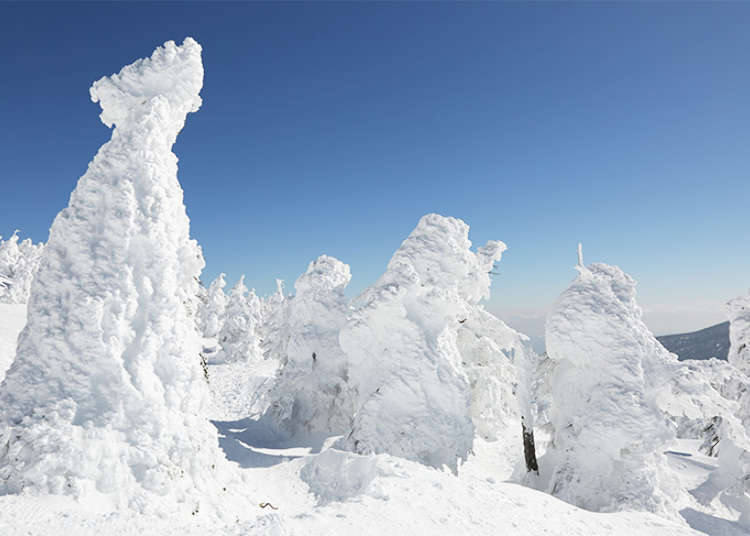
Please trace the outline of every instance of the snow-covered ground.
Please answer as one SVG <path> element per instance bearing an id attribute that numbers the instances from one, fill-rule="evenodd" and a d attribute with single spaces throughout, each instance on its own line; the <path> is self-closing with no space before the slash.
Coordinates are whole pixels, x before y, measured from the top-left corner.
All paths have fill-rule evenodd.
<path id="1" fill-rule="evenodd" d="M 636 534 L 672 535 L 697 534 L 688 524 L 706 534 L 736 536 L 746 533 L 733 521 L 731 512 L 717 501 L 702 506 L 699 501 L 712 499 L 707 479 L 717 460 L 697 454 L 698 442 L 683 440 L 667 448 L 666 458 L 685 489 L 691 490 L 696 502 L 683 506 L 684 525 L 641 512 L 594 513 L 572 506 L 549 495 L 507 481 L 513 469 L 511 460 L 521 457 L 521 445 L 516 433 L 490 443 L 477 439 L 473 453 L 456 475 L 388 455 L 362 456 L 329 448 L 333 440 L 303 444 L 278 436 L 251 415 L 259 414 L 262 394 L 271 384 L 275 371 L 275 362 L 210 364 L 212 342 L 207 340 L 210 384 L 213 397 L 212 413 L 220 444 L 253 499 L 241 509 L 229 503 L 223 520 L 189 511 L 176 511 L 164 516 L 134 514 L 131 510 L 110 510 L 104 506 L 60 496 L 6 495 L 0 497 L 0 532 L 3 536 L 71 534 L 82 535 L 171 535 L 226 534 L 230 535 L 433 534 L 547 534 L 551 535 Z M 0 377 L 13 357 L 16 337 L 25 322 L 25 306 L 5 305 L 0 306 Z M 269 503 L 278 509 L 260 508 L 260 503 Z"/>

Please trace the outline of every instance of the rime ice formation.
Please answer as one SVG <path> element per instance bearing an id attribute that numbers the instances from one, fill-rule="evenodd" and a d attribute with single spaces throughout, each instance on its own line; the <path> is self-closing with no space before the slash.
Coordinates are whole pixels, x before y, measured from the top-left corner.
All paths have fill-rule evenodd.
<path id="1" fill-rule="evenodd" d="M 199 110 L 203 73 L 200 45 L 188 37 L 180 47 L 171 41 L 156 49 L 150 58 L 140 60 L 92 84 L 91 99 L 102 106 L 101 120 L 113 129 L 111 140 L 102 146 L 70 196 L 69 204 L 55 219 L 31 290 L 27 324 L 20 337 L 16 358 L 0 388 L 0 494 L 22 490 L 80 495 L 94 491 L 108 494 L 116 504 L 149 510 L 152 496 L 171 496 L 192 508 L 216 480 L 222 460 L 214 427 L 201 414 L 209 392 L 199 363 L 200 340 L 189 310 L 197 292 L 197 280 L 204 263 L 197 243 L 189 238 L 189 223 L 177 174 L 177 157 L 170 151 L 189 113 Z"/>
<path id="2" fill-rule="evenodd" d="M 0 303 L 13 304 L 24 304 L 28 302 L 31 282 L 38 268 L 40 258 L 44 247 L 42 243 L 34 245 L 29 238 L 19 242 L 18 231 L 13 234 L 8 240 L 0 240 Z"/>
<path id="3" fill-rule="evenodd" d="M 227 304 L 227 297 L 223 289 L 226 285 L 225 279 L 225 274 L 221 273 L 209 286 L 201 300 L 198 310 L 198 325 L 204 337 L 211 338 L 217 337 L 224 321 Z"/>
<path id="4" fill-rule="evenodd" d="M 750 374 L 750 293 L 736 298 L 728 302 L 726 309 L 728 317 L 730 321 L 730 349 L 728 355 L 728 361 L 745 374 Z"/>
<path id="5" fill-rule="evenodd" d="M 349 266 L 330 256 L 323 255 L 309 264 L 306 272 L 299 277 L 295 284 L 296 294 L 288 300 L 285 311 L 285 320 L 274 335 L 283 347 L 277 349 L 281 366 L 277 382 L 271 394 L 270 416 L 283 429 L 291 433 L 326 437 L 348 432 L 354 411 L 354 395 L 349 381 L 348 362 L 339 344 L 339 331 L 346 323 L 349 313 L 349 306 L 344 291 L 351 278 Z"/>
<path id="6" fill-rule="evenodd" d="M 474 431 L 470 379 L 463 367 L 458 340 L 458 331 L 477 303 L 489 295 L 490 271 L 505 249 L 503 242 L 493 241 L 473 252 L 468 237 L 468 226 L 463 221 L 429 213 L 422 218 L 416 228 L 393 255 L 383 276 L 360 297 L 361 305 L 340 333 L 340 343 L 350 362 L 350 377 L 358 392 L 358 408 L 351 431 L 342 442 L 342 446 L 358 453 L 388 453 L 438 467 L 446 465 L 456 470 L 458 461 L 465 459 L 472 446 Z"/>
<path id="7" fill-rule="evenodd" d="M 628 509 L 661 511 L 665 509 L 663 496 L 658 492 L 659 450 L 671 436 L 666 420 L 651 398 L 645 376 L 649 370 L 657 368 L 671 356 L 655 340 L 642 321 L 641 312 L 635 300 L 635 281 L 616 267 L 603 264 L 593 264 L 587 267 L 577 266 L 579 275 L 557 300 L 546 321 L 546 340 L 548 355 L 556 364 L 550 380 L 552 400 L 550 419 L 554 429 L 552 443 L 540 462 L 541 477 L 549 492 L 567 501 L 590 510 L 607 511 Z"/>
<path id="8" fill-rule="evenodd" d="M 221 359 L 226 362 L 243 361 L 254 359 L 260 359 L 262 355 L 257 331 L 260 320 L 260 313 L 261 303 L 254 290 L 249 291 L 245 285 L 243 275 L 231 291 L 227 300 L 223 323 L 218 335 L 218 339 L 221 346 Z"/>

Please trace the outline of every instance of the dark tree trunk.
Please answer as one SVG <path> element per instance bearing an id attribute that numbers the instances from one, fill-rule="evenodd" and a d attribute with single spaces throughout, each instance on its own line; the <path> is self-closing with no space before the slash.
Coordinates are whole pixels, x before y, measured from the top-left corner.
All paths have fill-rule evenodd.
<path id="1" fill-rule="evenodd" d="M 522 417 L 522 432 L 524 451 L 526 465 L 527 471 L 535 471 L 538 475 L 538 467 L 535 450 L 533 428 L 527 429 Z"/>

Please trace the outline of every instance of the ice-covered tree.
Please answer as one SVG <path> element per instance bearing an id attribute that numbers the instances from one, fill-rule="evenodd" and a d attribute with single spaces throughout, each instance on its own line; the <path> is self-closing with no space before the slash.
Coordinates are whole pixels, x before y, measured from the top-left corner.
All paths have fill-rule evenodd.
<path id="1" fill-rule="evenodd" d="M 0 303 L 17 304 L 24 304 L 28 302 L 31 282 L 38 268 L 44 246 L 40 243 L 35 245 L 29 238 L 19 242 L 18 231 L 15 231 L 11 237 L 6 240 L 0 239 Z"/>
<path id="2" fill-rule="evenodd" d="M 351 430 L 340 445 L 359 453 L 389 453 L 438 467 L 446 465 L 455 470 L 459 461 L 465 459 L 471 448 L 475 432 L 472 420 L 472 396 L 470 379 L 463 366 L 458 341 L 458 331 L 477 303 L 489 294 L 491 268 L 505 249 L 503 242 L 493 241 L 473 252 L 468 237 L 469 227 L 461 220 L 430 214 L 423 217 L 415 229 L 392 257 L 383 276 L 358 299 L 360 305 L 340 334 L 340 343 L 350 362 L 350 377 L 358 392 L 358 407 Z"/>
<path id="3" fill-rule="evenodd" d="M 223 289 L 226 285 L 225 278 L 225 274 L 221 273 L 206 289 L 198 308 L 198 323 L 199 329 L 204 337 L 213 338 L 217 336 L 222 327 L 225 316 L 227 304 L 227 297 Z"/>
<path id="4" fill-rule="evenodd" d="M 68 206 L 56 216 L 30 294 L 27 325 L 20 336 L 16 358 L 0 388 L 0 494 L 22 490 L 80 495 L 92 491 L 109 494 L 115 503 L 145 510 L 154 507 L 154 497 L 173 497 L 192 509 L 222 492 L 218 480 L 223 461 L 214 428 L 202 414 L 209 392 L 199 364 L 200 339 L 189 309 L 197 293 L 197 279 L 204 265 L 198 244 L 189 237 L 189 223 L 177 174 L 177 157 L 170 151 L 189 113 L 199 110 L 203 73 L 200 45 L 188 37 L 180 47 L 171 41 L 156 49 L 150 58 L 140 60 L 92 84 L 91 99 L 102 106 L 101 121 L 113 128 L 111 140 L 102 146 L 73 191 Z"/>
<path id="5" fill-rule="evenodd" d="M 339 344 L 339 331 L 346 323 L 349 312 L 349 301 L 343 293 L 351 278 L 349 266 L 330 256 L 323 255 L 311 263 L 295 284 L 295 295 L 289 299 L 285 309 L 284 321 L 272 336 L 278 340 L 276 347 L 281 366 L 276 384 L 270 395 L 269 415 L 282 428 L 293 434 L 328 436 L 348 432 L 354 412 L 355 399 L 349 379 L 347 359 Z"/>
<path id="6" fill-rule="evenodd" d="M 728 302 L 726 309 L 730 324 L 730 347 L 728 355 L 728 362 L 744 373 L 750 376 L 750 293 L 745 295 L 739 296 Z"/>
<path id="7" fill-rule="evenodd" d="M 244 361 L 260 359 L 262 355 L 257 329 L 260 321 L 260 301 L 254 290 L 249 291 L 245 285 L 244 274 L 231 290 L 227 300 L 223 322 L 218 335 L 218 339 L 221 349 L 220 359 L 226 362 Z"/>
<path id="8" fill-rule="evenodd" d="M 552 392 L 550 418 L 554 431 L 551 444 L 540 462 L 541 480 L 551 494 L 590 510 L 605 511 L 628 509 L 662 511 L 666 508 L 664 495 L 660 493 L 658 478 L 662 445 L 673 435 L 655 401 L 645 376 L 651 371 L 659 369 L 670 356 L 653 337 L 642 321 L 640 309 L 635 300 L 635 281 L 617 267 L 595 263 L 587 267 L 578 264 L 579 275 L 557 300 L 546 321 L 546 341 L 548 356 L 556 363 L 549 382 Z"/>

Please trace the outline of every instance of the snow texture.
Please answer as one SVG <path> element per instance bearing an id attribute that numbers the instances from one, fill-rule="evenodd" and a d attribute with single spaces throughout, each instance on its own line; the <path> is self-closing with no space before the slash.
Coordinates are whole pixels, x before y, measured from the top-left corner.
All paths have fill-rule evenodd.
<path id="1" fill-rule="evenodd" d="M 474 434 L 470 380 L 463 366 L 458 344 L 458 329 L 478 302 L 489 295 L 490 271 L 505 249 L 503 242 L 493 241 L 473 252 L 468 237 L 469 226 L 463 221 L 429 213 L 422 218 L 416 228 L 393 255 L 383 276 L 358 299 L 361 304 L 340 334 L 340 343 L 350 362 L 350 376 L 358 391 L 358 408 L 351 431 L 340 445 L 359 454 L 387 453 L 439 467 L 445 465 L 456 471 L 459 460 L 465 460 L 472 446 Z"/>
<path id="2" fill-rule="evenodd" d="M 0 493 L 28 492 L 81 495 L 97 492 L 106 495 L 113 503 L 141 510 L 154 509 L 153 497 L 172 497 L 191 509 L 208 496 L 221 500 L 217 475 L 222 467 L 215 428 L 201 415 L 209 394 L 199 362 L 200 341 L 191 312 L 203 259 L 197 243 L 189 238 L 189 224 L 177 175 L 177 158 L 170 150 L 189 113 L 199 110 L 203 73 L 200 45 L 188 37 L 180 47 L 170 40 L 150 56 L 92 84 L 91 99 L 102 106 L 101 120 L 113 129 L 111 140 L 102 146 L 71 195 L 69 205 L 55 218 L 30 294 L 27 324 L 19 339 L 17 355 L 0 388 Z"/>
<path id="3" fill-rule="evenodd" d="M 550 383 L 552 391 L 551 423 L 554 429 L 552 444 L 540 461 L 541 482 L 550 493 L 576 505 L 595 511 L 610 511 L 630 509 L 660 512 L 667 511 L 664 494 L 660 492 L 658 481 L 660 449 L 673 435 L 650 395 L 645 376 L 670 356 L 655 340 L 642 321 L 640 309 L 635 300 L 635 281 L 616 267 L 603 264 L 593 264 L 587 267 L 577 266 L 579 275 L 557 300 L 547 319 L 546 338 L 549 357 L 556 362 Z"/>
<path id="4" fill-rule="evenodd" d="M 355 409 L 355 394 L 349 382 L 348 361 L 339 344 L 339 331 L 346 324 L 350 309 L 344 291 L 351 278 L 349 266 L 330 256 L 323 255 L 309 264 L 307 271 L 299 277 L 295 284 L 296 294 L 288 300 L 283 312 L 284 321 L 274 335 L 281 342 L 277 345 L 281 367 L 277 383 L 271 395 L 270 416 L 281 428 L 294 435 L 330 436 L 348 432 Z"/>
<path id="5" fill-rule="evenodd" d="M 3 241 L 0 236 L 0 303 L 9 304 L 24 304 L 28 302 L 31 282 L 38 268 L 40 258 L 44 247 L 42 243 L 34 245 L 29 238 L 19 242 L 18 230 L 8 239 Z"/>

